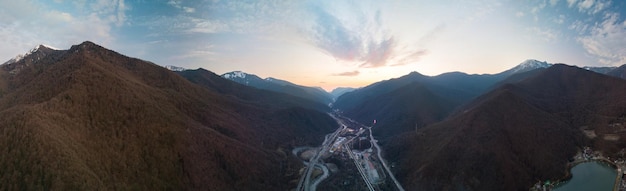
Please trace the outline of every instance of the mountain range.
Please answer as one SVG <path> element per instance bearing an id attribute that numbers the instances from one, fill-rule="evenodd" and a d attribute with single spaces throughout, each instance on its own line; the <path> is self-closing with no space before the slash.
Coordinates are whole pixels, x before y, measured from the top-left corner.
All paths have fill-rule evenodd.
<path id="1" fill-rule="evenodd" d="M 327 105 L 333 102 L 332 95 L 322 89 L 318 87 L 310 87 L 298 85 L 292 83 L 287 81 L 274 78 L 267 78 L 263 79 L 253 74 L 249 74 L 244 72 L 239 71 L 230 72 L 220 75 L 225 78 L 241 84 L 261 89 L 284 93 L 311 100 Z"/>
<path id="2" fill-rule="evenodd" d="M 326 114 L 324 105 L 303 101 L 293 96 L 263 91 L 232 83 L 202 69 L 194 83 L 173 72 L 152 63 L 122 55 L 90 42 L 85 42 L 65 50 L 55 50 L 42 46 L 24 57 L 0 66 L 0 117 L 2 158 L 0 164 L 3 168 L 0 179 L 3 190 L 127 190 L 131 189 L 146 190 L 285 190 L 292 187 L 286 183 L 295 178 L 302 164 L 288 152 L 295 145 L 313 144 L 322 141 L 324 134 L 332 132 L 338 124 Z M 222 91 L 215 91 L 214 87 L 202 80 L 221 84 Z M 264 99 L 287 100 L 275 105 Z M 250 93 L 263 98 L 246 98 Z"/>
<path id="3" fill-rule="evenodd" d="M 626 102 L 622 101 L 626 95 L 626 81 L 575 67 L 563 65 L 555 65 L 534 74 L 519 82 L 501 86 L 483 95 L 461 108 L 459 112 L 436 124 L 395 137 L 399 142 L 389 143 L 390 152 L 401 164 L 399 175 L 405 178 L 408 187 L 430 190 L 462 188 L 476 190 L 515 190 L 528 189 L 534 182 L 565 177 L 566 163 L 579 149 L 586 145 L 613 155 L 626 146 L 622 143 L 602 138 L 604 134 L 615 133 L 607 128 L 612 124 L 623 122 L 626 111 Z M 595 131 L 600 138 L 585 137 L 582 130 Z M 626 138 L 626 134 L 620 133 L 621 139 Z"/>
<path id="4" fill-rule="evenodd" d="M 290 152 L 294 147 L 319 145 L 327 134 L 340 126 L 327 113 L 334 110 L 363 124 L 369 125 L 384 148 L 384 154 L 402 185 L 408 190 L 527 190 L 537 181 L 565 179 L 568 161 L 585 145 L 615 158 L 626 146 L 626 94 L 625 67 L 579 67 L 529 60 L 501 73 L 480 75 L 452 72 L 429 77 L 416 72 L 359 88 L 339 88 L 329 94 L 320 88 L 303 86 L 275 78 L 261 78 L 255 75 L 237 71 L 219 75 L 203 68 L 192 70 L 171 66 L 164 67 L 136 58 L 131 58 L 88 41 L 63 50 L 41 45 L 0 65 L 0 146 L 3 154 L 0 158 L 0 188 L 10 190 L 284 190 L 293 189 L 303 163 Z"/>

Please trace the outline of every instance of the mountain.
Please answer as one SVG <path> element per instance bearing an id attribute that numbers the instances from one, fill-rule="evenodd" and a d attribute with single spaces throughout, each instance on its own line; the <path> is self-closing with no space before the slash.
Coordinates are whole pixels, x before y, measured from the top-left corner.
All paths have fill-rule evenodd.
<path id="1" fill-rule="evenodd" d="M 333 102 L 331 95 L 327 92 L 320 88 L 313 87 L 309 87 L 297 85 L 287 81 L 273 78 L 269 78 L 263 79 L 253 74 L 249 74 L 244 72 L 239 71 L 230 72 L 220 75 L 225 78 L 236 82 L 242 84 L 253 87 L 292 95 L 303 98 L 315 101 L 327 105 Z"/>
<path id="2" fill-rule="evenodd" d="M 44 54 L 51 52 L 51 51 L 60 50 L 58 49 L 48 45 L 41 44 L 31 50 L 25 54 L 21 54 L 3 63 L 2 65 L 9 65 L 18 62 L 22 60 L 29 55 L 32 59 L 37 59 L 43 57 L 41 56 L 44 56 L 40 54 Z M 39 54 L 41 55 L 31 56 L 30 55 L 32 54 Z"/>
<path id="3" fill-rule="evenodd" d="M 592 71 L 603 74 L 606 74 L 617 68 L 618 67 L 592 67 L 586 66 L 581 68 Z"/>
<path id="4" fill-rule="evenodd" d="M 297 171 L 303 164 L 287 151 L 295 145 L 319 144 L 325 134 L 333 131 L 337 126 L 336 122 L 325 113 L 296 105 L 290 106 L 286 104 L 276 106 L 257 100 L 246 100 L 225 92 L 220 92 L 191 82 L 179 75 L 160 66 L 138 59 L 127 57 L 90 42 L 85 42 L 65 50 L 54 50 L 42 47 L 23 58 L 0 66 L 0 131 L 1 165 L 0 188 L 10 190 L 245 190 L 286 190 L 294 186 L 285 183 L 297 178 Z M 240 85 L 241 92 L 258 90 Z M 229 86 L 219 84 L 223 81 L 215 81 L 216 86 Z M 258 92 L 264 98 L 263 92 Z"/>
<path id="5" fill-rule="evenodd" d="M 259 105 L 263 107 L 277 107 L 277 109 L 281 109 L 295 107 L 299 107 L 317 110 L 321 112 L 328 112 L 329 110 L 328 106 L 317 102 L 288 94 L 276 92 L 268 90 L 253 88 L 247 86 L 224 78 L 214 73 L 204 69 L 198 69 L 196 70 L 191 70 L 179 71 L 177 73 L 191 82 L 207 88 L 212 91 L 231 96 L 246 102 L 251 102 Z"/>
<path id="6" fill-rule="evenodd" d="M 346 93 L 356 90 L 356 88 L 346 87 L 338 87 L 334 89 L 333 89 L 330 93 L 333 99 L 335 99 L 335 100 L 340 96 Z"/>
<path id="7" fill-rule="evenodd" d="M 618 131 L 609 124 L 624 123 L 626 114 L 626 81 L 571 66 L 557 64 L 546 69 L 538 70 L 523 80 L 503 85 L 477 98 L 443 121 L 432 125 L 396 136 L 385 146 L 389 160 L 398 162 L 398 175 L 402 180 L 403 185 L 410 190 L 527 190 L 538 181 L 562 179 L 566 176 L 567 163 L 585 144 L 605 153 L 616 153 L 626 146 L 618 141 L 602 138 Z M 583 135 L 583 130 L 596 132 L 597 137 L 590 137 Z M 626 136 L 619 134 L 622 139 Z"/>
<path id="8" fill-rule="evenodd" d="M 172 71 L 178 72 L 187 70 L 185 68 L 171 65 L 165 65 L 164 67 L 169 70 Z"/>
<path id="9" fill-rule="evenodd" d="M 536 69 L 543 68 L 547 68 L 553 65 L 544 61 L 540 61 L 531 59 L 529 59 L 510 69 L 497 74 L 495 75 L 499 75 L 508 76 L 518 73 L 520 73 L 530 71 Z"/>
<path id="10" fill-rule="evenodd" d="M 624 65 L 623 65 L 614 69 L 607 73 L 607 75 L 616 77 L 624 79 L 626 79 L 626 64 Z"/>
<path id="11" fill-rule="evenodd" d="M 333 105 L 333 109 L 340 109 L 345 115 L 367 125 L 376 118 L 378 128 L 374 129 L 374 133 L 385 138 L 395 134 L 423 127 L 429 124 L 442 120 L 457 107 L 480 95 L 496 82 L 495 75 L 470 75 L 458 72 L 448 73 L 433 77 L 420 74 L 415 71 L 407 75 L 401 77 L 383 81 L 346 93 L 339 97 Z"/>
<path id="12" fill-rule="evenodd" d="M 401 132 L 425 126 L 445 119 L 448 114 L 458 112 L 458 107 L 467 104 L 473 99 L 504 84 L 523 80 L 536 70 L 544 69 L 553 65 L 550 63 L 529 59 L 510 69 L 496 74 L 468 74 L 460 72 L 453 72 L 445 73 L 435 76 L 427 76 L 414 72 L 401 77 L 383 81 L 346 93 L 338 97 L 333 107 L 342 111 L 348 116 L 366 124 L 377 118 L 379 128 L 373 133 L 386 137 Z M 424 103 L 433 102 L 438 103 L 443 101 L 448 103 L 436 109 L 431 105 L 424 107 L 420 105 L 408 104 L 384 105 L 371 103 L 386 103 L 385 99 L 394 100 L 402 100 L 394 103 Z M 424 97 L 413 93 L 418 93 L 409 89 L 403 92 L 402 88 L 413 83 L 417 83 L 433 95 Z M 427 98 L 433 100 L 418 100 Z M 408 108 L 412 106 L 418 108 Z M 429 111 L 433 112 L 426 115 Z M 424 116 L 432 116 L 424 118 Z"/>

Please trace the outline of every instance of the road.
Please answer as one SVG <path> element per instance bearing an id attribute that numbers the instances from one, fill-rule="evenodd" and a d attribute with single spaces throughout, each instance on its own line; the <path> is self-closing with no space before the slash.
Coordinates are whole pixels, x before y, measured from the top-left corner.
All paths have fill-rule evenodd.
<path id="1" fill-rule="evenodd" d="M 398 189 L 398 190 L 403 191 L 404 191 L 403 187 L 401 185 L 397 180 L 394 175 L 391 171 L 389 167 L 387 165 L 383 157 L 382 156 L 382 151 L 378 145 L 377 143 L 378 141 L 374 138 L 372 134 L 371 128 L 372 127 L 368 128 L 370 132 L 370 141 L 372 145 L 376 148 L 378 157 L 383 166 L 384 167 Z"/>
<path id="2" fill-rule="evenodd" d="M 316 153 L 309 161 L 302 161 L 306 166 L 297 186 L 296 190 L 301 191 L 314 191 L 320 183 L 329 177 L 329 171 L 321 157 L 330 154 L 337 154 L 343 152 L 347 152 L 349 157 L 353 162 L 367 187 L 371 191 L 376 190 L 381 182 L 376 174 L 381 175 L 380 173 L 387 173 L 398 189 L 396 190 L 405 191 L 392 173 L 381 154 L 382 150 L 378 144 L 372 133 L 371 127 L 365 126 L 346 117 L 330 114 L 340 126 L 332 133 L 326 135 L 324 140 L 319 148 L 314 148 Z M 373 148 L 368 151 L 360 151 L 372 154 L 374 148 L 377 152 L 376 156 L 380 164 L 374 164 L 376 160 L 372 161 L 372 158 L 358 158 L 349 145 L 353 141 L 358 138 L 367 131 L 369 131 L 369 136 L 365 135 L 363 138 L 368 138 Z M 376 165 L 379 167 L 382 165 L 385 170 L 373 171 L 369 171 L 362 166 L 362 164 Z M 322 170 L 323 174 L 314 178 L 311 176 L 316 168 Z M 304 147 L 298 147 L 292 151 L 295 155 L 304 149 Z M 371 173 L 374 173 L 375 178 L 369 178 Z M 376 178 L 376 183 L 370 182 Z M 352 129 L 347 129 L 349 124 Z M 334 153 L 329 151 L 333 148 Z M 359 130 L 355 134 L 354 130 Z M 337 138 L 342 137 L 341 140 Z M 373 155 L 367 155 L 373 157 Z"/>
<path id="3" fill-rule="evenodd" d="M 366 184 L 366 185 L 370 191 L 374 191 L 375 190 L 372 185 L 368 178 L 366 173 L 362 166 L 358 160 L 357 157 L 355 157 L 353 152 L 345 145 L 344 146 L 344 147 L 347 151 L 349 155 L 349 156 L 353 161 L 359 172 L 359 173 L 363 179 Z"/>
<path id="4" fill-rule="evenodd" d="M 330 147 L 340 132 L 346 128 L 345 124 L 340 123 L 340 127 L 334 132 L 332 134 L 326 135 L 321 147 L 313 158 L 309 161 L 308 165 L 305 170 L 304 175 L 300 180 L 296 190 L 301 191 L 307 191 L 314 190 L 321 180 L 315 184 L 311 185 L 311 176 L 314 168 L 319 165 L 324 167 L 321 169 L 323 170 L 327 168 L 322 164 L 318 164 L 319 158 L 324 154 L 329 151 Z M 321 178 L 325 179 L 328 176 L 322 176 Z M 326 172 L 327 174 L 327 169 Z"/>

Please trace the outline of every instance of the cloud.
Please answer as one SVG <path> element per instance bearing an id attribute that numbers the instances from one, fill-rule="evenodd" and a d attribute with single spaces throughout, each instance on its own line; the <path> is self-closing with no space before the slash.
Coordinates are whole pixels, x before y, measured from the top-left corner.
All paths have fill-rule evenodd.
<path id="1" fill-rule="evenodd" d="M 577 5 L 578 11 L 582 13 L 593 14 L 599 13 L 607 8 L 612 4 L 609 0 L 581 0 Z M 576 1 L 575 1 L 571 3 L 576 3 Z"/>
<path id="2" fill-rule="evenodd" d="M 353 5 L 347 5 L 354 7 L 346 8 L 344 7 L 340 13 L 331 12 L 331 8 L 320 6 L 322 5 L 313 5 L 310 11 L 315 19 L 311 28 L 305 33 L 310 41 L 324 52 L 339 60 L 359 63 L 357 66 L 371 68 L 386 66 L 388 61 L 395 55 L 397 44 L 393 36 L 386 31 L 382 21 L 380 10 L 365 10 Z"/>
<path id="3" fill-rule="evenodd" d="M 596 57 L 600 63 L 611 66 L 626 64 L 626 47 L 623 46 L 626 44 L 626 22 L 619 20 L 619 13 L 607 13 L 605 16 L 603 21 L 590 29 L 590 34 L 586 36 L 580 37 L 577 39 L 583 46 L 588 53 Z"/>
<path id="4" fill-rule="evenodd" d="M 357 70 L 353 71 L 339 73 L 333 74 L 331 75 L 335 76 L 356 76 L 360 74 L 361 73 Z"/>
<path id="5" fill-rule="evenodd" d="M 36 1 L 0 1 L 0 41 L 4 43 L 0 48 L 0 59 L 7 59 L 19 54 L 21 54 L 39 44 L 43 43 L 62 48 L 66 48 L 73 44 L 77 44 L 86 40 L 90 40 L 105 46 L 110 46 L 115 40 L 113 33 L 113 28 L 126 24 L 126 12 L 130 9 L 123 0 L 105 1 L 101 0 L 90 2 L 70 1 L 72 2 L 65 1 L 47 2 L 54 3 L 52 7 L 42 2 Z M 66 6 L 75 7 L 65 10 L 54 9 L 58 6 Z"/>
<path id="6" fill-rule="evenodd" d="M 572 7 L 575 3 L 576 5 L 577 0 L 567 0 L 568 7 Z"/>
<path id="7" fill-rule="evenodd" d="M 555 6 L 558 2 L 560 0 L 550 0 L 550 4 L 551 6 Z"/>
<path id="8" fill-rule="evenodd" d="M 388 63 L 387 62 L 391 57 L 394 52 L 395 42 L 393 38 L 390 38 L 378 43 L 370 42 L 367 51 L 363 58 L 365 62 L 360 65 L 361 67 L 372 68 L 384 66 Z"/>
<path id="9" fill-rule="evenodd" d="M 582 11 L 588 9 L 592 7 L 594 3 L 594 0 L 584 0 L 578 4 L 579 11 Z"/>
<path id="10" fill-rule="evenodd" d="M 553 21 L 558 24 L 563 24 L 565 20 L 565 15 L 561 15 L 563 14 L 559 15 L 559 16 L 554 18 Z"/>
<path id="11" fill-rule="evenodd" d="M 401 58 L 395 63 L 390 66 L 400 66 L 410 64 L 410 63 L 419 61 L 424 56 L 428 54 L 428 51 L 423 49 L 424 50 L 421 50 L 415 51 Z"/>
<path id="12" fill-rule="evenodd" d="M 92 12 L 96 14 L 100 17 L 108 21 L 117 25 L 118 26 L 122 26 L 126 21 L 126 16 L 125 12 L 130 9 L 125 3 L 124 0 L 98 0 L 90 5 Z"/>
<path id="13" fill-rule="evenodd" d="M 560 34 L 556 31 L 551 29 L 545 28 L 533 27 L 529 29 L 535 34 L 547 42 L 553 42 L 560 37 Z"/>
<path id="14" fill-rule="evenodd" d="M 172 6 L 183 11 L 187 13 L 193 13 L 195 12 L 195 8 L 191 7 L 183 6 L 182 4 L 182 0 L 169 0 L 167 4 Z"/>

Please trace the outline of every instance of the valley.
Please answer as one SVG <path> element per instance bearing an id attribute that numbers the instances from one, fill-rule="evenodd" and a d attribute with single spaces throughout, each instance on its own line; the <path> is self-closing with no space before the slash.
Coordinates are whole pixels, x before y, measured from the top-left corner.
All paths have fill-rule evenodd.
<path id="1" fill-rule="evenodd" d="M 383 152 L 371 132 L 372 126 L 366 126 L 340 115 L 337 113 L 333 113 L 333 118 L 337 121 L 340 126 L 336 131 L 325 136 L 325 140 L 320 147 L 297 147 L 293 150 L 293 154 L 301 158 L 306 166 L 300 171 L 302 172 L 296 190 L 309 191 L 317 190 L 318 186 L 323 190 L 396 190 L 403 191 L 404 189 L 395 177 L 381 153 Z M 332 175 L 329 181 L 329 166 L 333 166 Z"/>
<path id="2" fill-rule="evenodd" d="M 194 190 L 411 190 L 525 190 L 540 182 L 566 180 L 574 157 L 584 148 L 591 148 L 614 163 L 621 163 L 625 157 L 626 81 L 618 76 L 621 68 L 586 69 L 573 66 L 529 60 L 501 73 L 473 75 L 457 72 L 428 76 L 415 72 L 355 89 L 342 88 L 331 94 L 317 87 L 302 86 L 274 78 L 263 78 L 239 71 L 219 75 L 203 68 L 190 70 L 174 66 L 162 67 L 146 61 L 125 56 L 91 42 L 84 42 L 65 51 L 40 45 L 27 54 L 0 65 L 0 112 L 2 132 L 0 139 L 6 157 L 0 159 L 0 166 L 7 167 L 0 180 L 7 189 L 171 189 Z"/>

